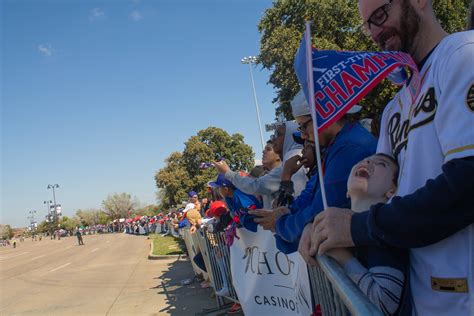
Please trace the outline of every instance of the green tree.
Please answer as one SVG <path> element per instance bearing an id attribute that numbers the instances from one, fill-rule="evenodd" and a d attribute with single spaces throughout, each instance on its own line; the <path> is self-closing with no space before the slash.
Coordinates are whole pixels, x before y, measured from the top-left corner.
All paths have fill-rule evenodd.
<path id="1" fill-rule="evenodd" d="M 99 224 L 106 224 L 109 220 L 108 215 L 103 211 L 99 209 L 90 209 L 82 210 L 80 209 L 76 211 L 76 216 L 78 219 L 81 225 L 87 226 Z"/>
<path id="2" fill-rule="evenodd" d="M 6 224 L 7 225 L 0 225 L 0 239 L 11 239 L 13 236 L 14 235 L 13 230 L 10 225 Z"/>
<path id="3" fill-rule="evenodd" d="M 132 199 L 131 195 L 127 193 L 122 193 L 118 194 L 117 193 L 108 196 L 102 203 L 105 212 L 111 220 L 122 218 L 126 218 L 135 208 L 138 204 L 138 201 L 136 199 Z"/>
<path id="4" fill-rule="evenodd" d="M 148 205 L 144 207 L 139 209 L 138 209 L 134 212 L 134 216 L 145 216 L 143 215 L 149 216 L 153 216 L 159 213 L 161 211 L 159 211 L 160 209 L 158 205 Z"/>
<path id="5" fill-rule="evenodd" d="M 169 157 L 165 159 L 165 167 L 159 170 L 155 175 L 156 184 L 158 188 L 161 202 L 164 208 L 168 208 L 179 203 L 187 197 L 186 190 L 189 181 L 186 169 L 182 159 L 182 153 L 178 152 L 172 152 Z"/>
<path id="6" fill-rule="evenodd" d="M 179 204 L 187 199 L 187 192 L 194 190 L 202 197 L 206 195 L 207 191 L 207 183 L 215 178 L 217 174 L 214 168 L 203 169 L 199 168 L 201 163 L 214 161 L 219 158 L 223 157 L 233 170 L 237 170 L 250 171 L 254 164 L 254 154 L 250 146 L 244 143 L 244 137 L 240 134 L 229 135 L 226 131 L 215 127 L 209 127 L 198 132 L 196 136 L 190 137 L 185 143 L 184 153 L 174 152 L 165 160 L 165 167 L 161 169 L 156 173 L 155 178 L 157 186 L 160 190 L 158 194 L 161 204 L 165 209 Z"/>
<path id="7" fill-rule="evenodd" d="M 73 218 L 69 218 L 68 216 L 63 216 L 59 221 L 60 228 L 63 229 L 67 230 L 72 231 L 79 225 L 79 221 L 77 217 Z"/>
<path id="8" fill-rule="evenodd" d="M 277 95 L 273 102 L 277 104 L 276 115 L 282 114 L 288 119 L 292 118 L 290 102 L 299 89 L 298 83 L 293 68 L 294 57 L 303 33 L 305 20 L 308 19 L 314 21 L 311 28 L 312 36 L 312 44 L 319 49 L 361 50 L 368 50 L 373 51 L 378 49 L 370 40 L 359 32 L 358 28 L 361 24 L 357 6 L 358 2 L 350 0 L 276 0 L 272 8 L 268 8 L 257 26 L 261 33 L 259 63 L 265 68 L 272 72 L 269 81 L 275 88 Z M 449 32 L 462 31 L 466 24 L 466 15 L 471 0 L 439 0 L 434 2 L 435 11 L 444 28 Z M 379 114 L 395 92 L 395 87 L 385 80 L 365 97 L 361 104 L 365 105 L 362 115 L 371 117 Z"/>

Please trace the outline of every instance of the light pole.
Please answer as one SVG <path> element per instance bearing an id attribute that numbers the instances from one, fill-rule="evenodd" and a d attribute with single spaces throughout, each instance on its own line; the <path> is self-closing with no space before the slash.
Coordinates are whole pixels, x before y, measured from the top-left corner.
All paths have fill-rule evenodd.
<path id="1" fill-rule="evenodd" d="M 53 200 L 54 204 L 53 205 L 54 209 L 53 214 L 53 223 L 57 216 L 56 209 L 57 206 L 55 198 L 55 188 L 59 188 L 59 185 L 57 184 L 48 184 L 47 189 L 52 189 L 53 195 Z"/>
<path id="2" fill-rule="evenodd" d="M 29 219 L 30 219 L 30 225 L 31 231 L 33 236 L 35 236 L 34 229 L 35 231 L 35 226 L 34 215 L 36 212 L 34 209 L 33 211 L 29 211 L 30 216 L 26 217 Z"/>
<path id="3" fill-rule="evenodd" d="M 249 66 L 250 73 L 255 103 L 258 122 L 258 123 L 260 134 L 262 149 L 262 151 L 265 147 L 263 135 L 261 122 L 260 117 L 259 108 L 256 93 L 252 69 L 252 65 L 257 63 L 257 56 L 248 56 L 241 59 L 241 63 L 244 64 L 248 64 Z"/>
<path id="4" fill-rule="evenodd" d="M 51 206 L 50 206 L 53 201 L 49 200 L 45 200 L 44 203 L 45 204 L 47 205 L 47 215 L 48 221 L 50 220 L 51 210 Z"/>

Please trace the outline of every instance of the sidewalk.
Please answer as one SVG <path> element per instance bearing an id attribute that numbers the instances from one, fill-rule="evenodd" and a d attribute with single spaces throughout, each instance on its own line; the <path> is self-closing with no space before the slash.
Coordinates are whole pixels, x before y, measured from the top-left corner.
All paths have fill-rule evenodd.
<path id="1" fill-rule="evenodd" d="M 160 296 L 164 296 L 164 303 L 162 299 L 159 300 L 158 313 L 155 315 L 194 315 L 206 309 L 211 309 L 217 307 L 215 298 L 211 298 L 212 288 L 202 289 L 199 282 L 194 282 L 186 286 L 181 285 L 181 280 L 194 278 L 194 273 L 190 262 L 186 259 L 170 259 L 168 260 L 157 260 L 152 262 L 160 262 L 158 269 L 154 278 L 157 282 L 157 286 L 155 288 Z"/>

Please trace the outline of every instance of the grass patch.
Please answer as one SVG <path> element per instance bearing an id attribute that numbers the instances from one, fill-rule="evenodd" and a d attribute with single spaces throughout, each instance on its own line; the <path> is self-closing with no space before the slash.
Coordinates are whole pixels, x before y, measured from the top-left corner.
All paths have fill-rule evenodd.
<path id="1" fill-rule="evenodd" d="M 153 243 L 153 255 L 179 255 L 184 254 L 184 246 L 185 248 L 184 240 L 169 235 L 163 237 L 158 234 L 150 234 L 149 236 Z"/>

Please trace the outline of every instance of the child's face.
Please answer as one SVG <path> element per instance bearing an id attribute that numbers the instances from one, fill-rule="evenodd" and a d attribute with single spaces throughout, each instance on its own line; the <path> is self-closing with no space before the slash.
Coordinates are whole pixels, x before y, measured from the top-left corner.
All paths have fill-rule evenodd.
<path id="1" fill-rule="evenodd" d="M 352 169 L 348 181 L 348 193 L 350 197 L 380 198 L 382 197 L 388 200 L 396 192 L 396 186 L 393 181 L 398 169 L 398 166 L 388 158 L 380 155 L 373 155 L 359 162 Z"/>

